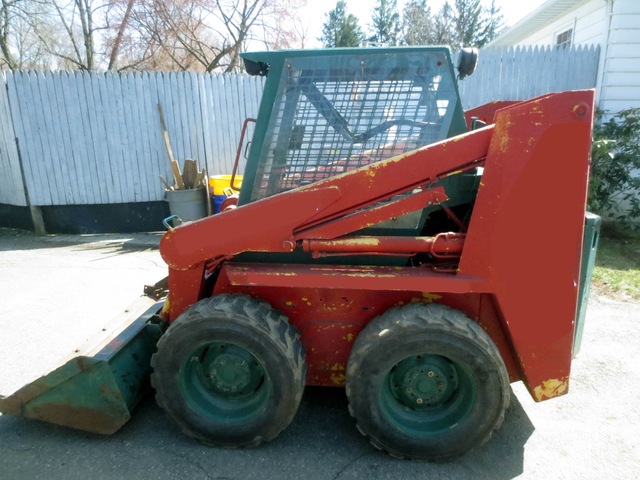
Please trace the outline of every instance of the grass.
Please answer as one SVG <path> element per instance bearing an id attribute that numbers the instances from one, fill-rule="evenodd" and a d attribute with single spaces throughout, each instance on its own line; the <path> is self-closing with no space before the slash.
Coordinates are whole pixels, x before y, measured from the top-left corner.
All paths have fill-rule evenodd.
<path id="1" fill-rule="evenodd" d="M 602 230 L 596 260 L 596 265 L 593 276 L 592 285 L 592 290 L 597 293 L 614 299 L 623 301 L 640 302 L 640 232 L 631 232 L 623 229 L 617 224 L 604 222 Z"/>

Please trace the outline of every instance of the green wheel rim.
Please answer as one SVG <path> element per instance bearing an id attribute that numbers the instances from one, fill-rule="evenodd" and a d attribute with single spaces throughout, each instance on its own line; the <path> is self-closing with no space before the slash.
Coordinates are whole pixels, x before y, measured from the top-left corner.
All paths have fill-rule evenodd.
<path id="1" fill-rule="evenodd" d="M 380 393 L 382 411 L 393 426 L 405 432 L 420 435 L 432 435 L 449 429 L 457 424 L 469 414 L 477 396 L 477 388 L 470 375 L 459 364 L 439 355 L 423 354 L 406 358 L 393 366 L 382 383 Z"/>
<path id="2" fill-rule="evenodd" d="M 200 347 L 189 356 L 180 371 L 180 386 L 183 395 L 189 405 L 201 415 L 217 422 L 241 424 L 263 412 L 271 392 L 272 386 L 263 364 L 251 351 L 237 344 L 222 342 L 214 342 Z"/>

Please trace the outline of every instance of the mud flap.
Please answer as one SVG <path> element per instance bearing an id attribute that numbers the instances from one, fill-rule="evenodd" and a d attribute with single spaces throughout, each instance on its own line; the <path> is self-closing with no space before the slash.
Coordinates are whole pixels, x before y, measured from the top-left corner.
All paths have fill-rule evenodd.
<path id="1" fill-rule="evenodd" d="M 22 417 L 32 418 L 59 425 L 96 433 L 109 434 L 116 432 L 131 418 L 130 412 L 143 395 L 149 383 L 151 357 L 155 350 L 157 341 L 163 332 L 164 326 L 158 315 L 164 302 L 143 296 L 112 323 L 113 327 L 104 329 L 101 333 L 60 363 L 59 367 L 48 374 L 23 387 L 8 397 L 0 397 L 0 412 Z"/>

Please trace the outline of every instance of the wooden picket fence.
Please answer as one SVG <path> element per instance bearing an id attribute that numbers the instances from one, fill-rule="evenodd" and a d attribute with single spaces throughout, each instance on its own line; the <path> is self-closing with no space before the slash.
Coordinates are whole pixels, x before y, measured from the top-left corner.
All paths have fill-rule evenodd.
<path id="1" fill-rule="evenodd" d="M 235 158 L 242 123 L 247 116 L 256 116 L 263 85 L 263 78 L 232 74 L 158 73 L 95 74 L 75 72 L 20 72 L 5 74 L 3 93 L 0 99 L 0 124 L 5 132 L 0 137 L 0 174 L 7 173 L 12 179 L 0 178 L 0 203 L 43 206 L 50 205 L 82 205 L 156 201 L 162 199 L 164 188 L 158 177 L 172 178 L 159 122 L 158 103 L 162 108 L 174 155 L 180 162 L 186 158 L 197 159 L 210 175 L 227 173 Z M 13 186 L 26 187 L 27 195 L 23 196 Z"/>
<path id="2" fill-rule="evenodd" d="M 84 205 L 158 201 L 162 199 L 165 190 L 157 176 L 172 177 L 162 138 L 157 105 L 162 106 L 175 157 L 181 161 L 186 158 L 198 159 L 211 175 L 229 173 L 233 165 L 242 124 L 245 118 L 257 116 L 264 78 L 239 74 L 159 73 L 6 72 L 0 76 L 0 204 L 23 206 Z M 580 47 L 566 50 L 544 49 L 483 50 L 475 74 L 459 83 L 464 109 L 498 99 L 524 99 L 552 91 L 595 87 L 599 53 L 599 47 Z"/>
<path id="3" fill-rule="evenodd" d="M 600 46 L 578 46 L 573 48 L 559 49 L 551 47 L 522 47 L 503 49 L 486 49 L 481 51 L 475 73 L 459 82 L 459 89 L 464 110 L 496 100 L 524 100 L 551 92 L 593 88 L 596 86 L 600 52 Z"/>

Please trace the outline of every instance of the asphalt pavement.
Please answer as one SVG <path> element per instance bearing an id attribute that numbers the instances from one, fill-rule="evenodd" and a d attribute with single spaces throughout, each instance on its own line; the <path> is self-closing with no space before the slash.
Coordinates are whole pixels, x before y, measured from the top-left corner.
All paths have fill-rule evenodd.
<path id="1" fill-rule="evenodd" d="M 574 363 L 569 395 L 536 404 L 520 383 L 512 384 L 512 401 L 503 426 L 488 443 L 453 462 L 439 464 L 397 460 L 375 450 L 358 432 L 349 414 L 343 389 L 308 388 L 292 425 L 273 442 L 255 449 L 226 450 L 206 447 L 181 435 L 155 404 L 150 393 L 134 411 L 133 419 L 115 435 L 101 436 L 5 415 L 0 416 L 0 480 L 43 479 L 237 479 L 501 479 L 521 478 L 582 479 L 637 479 L 640 466 L 640 304 L 620 302 L 591 295 L 582 349 Z M 157 249 L 160 234 L 37 237 L 23 232 L 0 230 L 0 339 L 0 394 L 6 395 L 56 366 L 58 360 L 103 326 L 140 295 L 144 284 L 154 283 L 167 273 Z M 531 301 L 545 301 L 542 293 Z"/>

